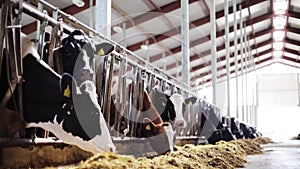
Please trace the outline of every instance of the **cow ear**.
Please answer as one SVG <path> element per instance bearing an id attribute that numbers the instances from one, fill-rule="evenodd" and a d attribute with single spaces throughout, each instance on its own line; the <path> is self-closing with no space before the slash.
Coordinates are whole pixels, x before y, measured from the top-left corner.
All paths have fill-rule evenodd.
<path id="1" fill-rule="evenodd" d="M 72 86 L 76 87 L 76 82 L 72 76 L 72 75 L 65 73 L 64 73 L 61 78 L 59 83 L 61 92 L 62 92 L 63 96 L 67 98 L 71 98 L 72 94 Z"/>
<path id="2" fill-rule="evenodd" d="M 94 47 L 96 47 L 96 53 L 98 56 L 102 56 L 106 55 L 110 53 L 114 50 L 114 46 L 112 44 L 105 42 L 98 44 Z"/>
<path id="3" fill-rule="evenodd" d="M 197 99 L 196 97 L 192 97 L 185 99 L 185 103 L 191 106 L 191 105 L 195 103 Z"/>
<path id="4" fill-rule="evenodd" d="M 148 118 L 144 118 L 143 123 L 144 121 L 145 129 L 145 130 L 150 131 L 154 129 L 155 127 L 154 123 Z"/>

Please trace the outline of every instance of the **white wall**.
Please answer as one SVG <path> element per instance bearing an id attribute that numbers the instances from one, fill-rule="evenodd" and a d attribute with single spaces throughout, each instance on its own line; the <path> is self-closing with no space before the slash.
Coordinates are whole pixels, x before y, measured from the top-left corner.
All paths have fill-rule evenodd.
<path id="1" fill-rule="evenodd" d="M 258 97 L 259 95 L 258 104 L 258 123 L 257 128 L 265 135 L 272 137 L 276 139 L 284 139 L 298 135 L 300 132 L 300 122 L 299 124 L 300 117 L 299 96 L 298 89 L 299 91 L 299 86 L 298 73 L 291 73 L 284 74 L 260 74 L 258 77 Z"/>
<path id="2" fill-rule="evenodd" d="M 300 83 L 297 73 L 299 77 L 300 70 L 295 68 L 286 66 L 281 64 L 272 64 L 274 65 L 265 68 L 258 71 L 259 91 L 259 97 L 258 118 L 258 123 L 257 128 L 265 135 L 275 139 L 281 140 L 289 138 L 295 136 L 300 133 L 300 126 L 299 121 L 300 117 L 299 96 L 299 83 Z"/>
<path id="3" fill-rule="evenodd" d="M 242 80 L 240 75 L 238 78 L 238 94 L 239 106 L 238 111 L 240 120 L 248 121 L 250 125 L 256 126 L 265 136 L 269 136 L 272 138 L 286 138 L 294 136 L 300 133 L 300 116 L 299 97 L 299 78 L 300 70 L 277 63 L 259 70 L 248 75 L 248 82 L 247 87 L 248 95 L 248 106 L 254 105 L 251 111 L 248 108 L 248 114 L 246 119 L 246 113 L 244 119 L 241 118 L 242 110 L 242 103 L 246 104 L 246 89 L 245 76 L 244 79 L 244 101 L 242 101 Z M 227 113 L 227 102 L 226 83 L 222 82 L 217 84 L 217 105 L 222 111 L 225 116 Z M 231 101 L 230 110 L 232 117 L 236 117 L 236 78 L 232 78 L 230 81 L 230 97 Z M 210 103 L 212 100 L 212 89 L 210 86 L 199 91 L 198 95 L 201 99 L 205 96 Z M 253 108 L 254 108 L 258 101 L 257 113 Z M 256 119 L 254 115 L 255 111 L 257 115 Z M 258 86 L 258 92 L 255 91 Z M 250 118 L 251 113 L 252 117 Z"/>

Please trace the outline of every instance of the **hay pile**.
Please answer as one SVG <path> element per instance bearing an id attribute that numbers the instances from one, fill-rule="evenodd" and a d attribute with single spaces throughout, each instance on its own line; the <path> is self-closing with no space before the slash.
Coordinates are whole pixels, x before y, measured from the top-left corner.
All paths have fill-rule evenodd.
<path id="1" fill-rule="evenodd" d="M 250 155 L 259 154 L 263 153 L 263 149 L 261 148 L 260 144 L 259 144 L 253 140 L 249 139 L 242 139 L 244 140 L 238 139 L 240 140 L 234 140 L 229 142 L 235 145 L 238 145 L 239 146 L 245 151 L 246 155 Z"/>
<path id="2" fill-rule="evenodd" d="M 92 157 L 81 163 L 77 166 L 68 168 L 83 169 L 95 168 L 112 169 L 140 168 L 147 169 L 180 168 L 210 169 L 216 168 L 223 169 L 233 169 L 239 167 L 244 167 L 246 163 L 246 155 L 253 154 L 262 153 L 262 149 L 258 143 L 254 140 L 236 140 L 228 142 L 221 141 L 214 145 L 200 145 L 196 146 L 189 144 L 182 146 L 175 146 L 176 151 L 168 153 L 164 155 L 157 156 L 152 158 L 135 158 L 131 156 L 119 155 L 115 153 L 103 153 L 95 155 Z"/>
<path id="3" fill-rule="evenodd" d="M 258 137 L 254 139 L 253 140 L 253 141 L 261 145 L 261 144 L 265 144 L 272 143 L 272 140 L 270 138 L 266 137 Z"/>

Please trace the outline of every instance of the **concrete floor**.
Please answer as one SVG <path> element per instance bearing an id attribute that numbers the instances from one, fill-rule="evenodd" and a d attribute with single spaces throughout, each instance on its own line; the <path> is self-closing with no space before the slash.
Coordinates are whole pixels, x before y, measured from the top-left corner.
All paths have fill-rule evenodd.
<path id="1" fill-rule="evenodd" d="M 246 156 L 248 161 L 247 166 L 243 169 L 300 169 L 300 140 L 285 140 L 287 141 L 283 141 L 275 143 L 264 145 L 263 144 L 264 150 L 264 154 Z"/>

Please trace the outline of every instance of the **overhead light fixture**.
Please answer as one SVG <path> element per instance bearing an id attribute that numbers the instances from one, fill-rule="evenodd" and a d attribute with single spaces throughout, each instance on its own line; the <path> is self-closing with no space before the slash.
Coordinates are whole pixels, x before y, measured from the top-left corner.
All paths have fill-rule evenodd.
<path id="1" fill-rule="evenodd" d="M 120 26 L 116 25 L 115 27 L 114 25 L 112 29 L 117 33 L 119 33 L 123 31 L 123 30 Z"/>
<path id="2" fill-rule="evenodd" d="M 277 51 L 282 50 L 284 44 L 282 43 L 284 42 L 274 42 L 273 45 L 273 49 Z"/>
<path id="3" fill-rule="evenodd" d="M 148 50 L 148 45 L 141 45 L 141 47 L 140 45 L 141 49 L 146 50 Z"/>
<path id="4" fill-rule="evenodd" d="M 274 0 L 273 7 L 273 11 L 274 9 L 275 14 L 285 14 L 285 13 L 287 9 L 288 4 L 287 0 Z"/>
<path id="5" fill-rule="evenodd" d="M 72 0 L 73 4 L 74 4 L 78 7 L 82 7 L 86 4 L 85 3 L 83 0 Z"/>
<path id="6" fill-rule="evenodd" d="M 149 41 L 147 40 L 144 42 L 146 43 L 140 46 L 142 48 L 140 49 L 147 50 L 149 49 Z"/>
<path id="7" fill-rule="evenodd" d="M 273 25 L 275 29 L 284 29 L 284 28 L 286 25 L 286 16 L 282 15 L 278 15 L 280 16 L 275 16 L 273 19 Z"/>
<path id="8" fill-rule="evenodd" d="M 285 32 L 282 30 L 276 30 L 278 31 L 274 31 L 273 34 L 274 41 L 282 41 L 285 35 Z"/>
<path id="9" fill-rule="evenodd" d="M 282 51 L 273 51 L 273 56 L 276 58 L 281 58 L 283 53 Z"/>

